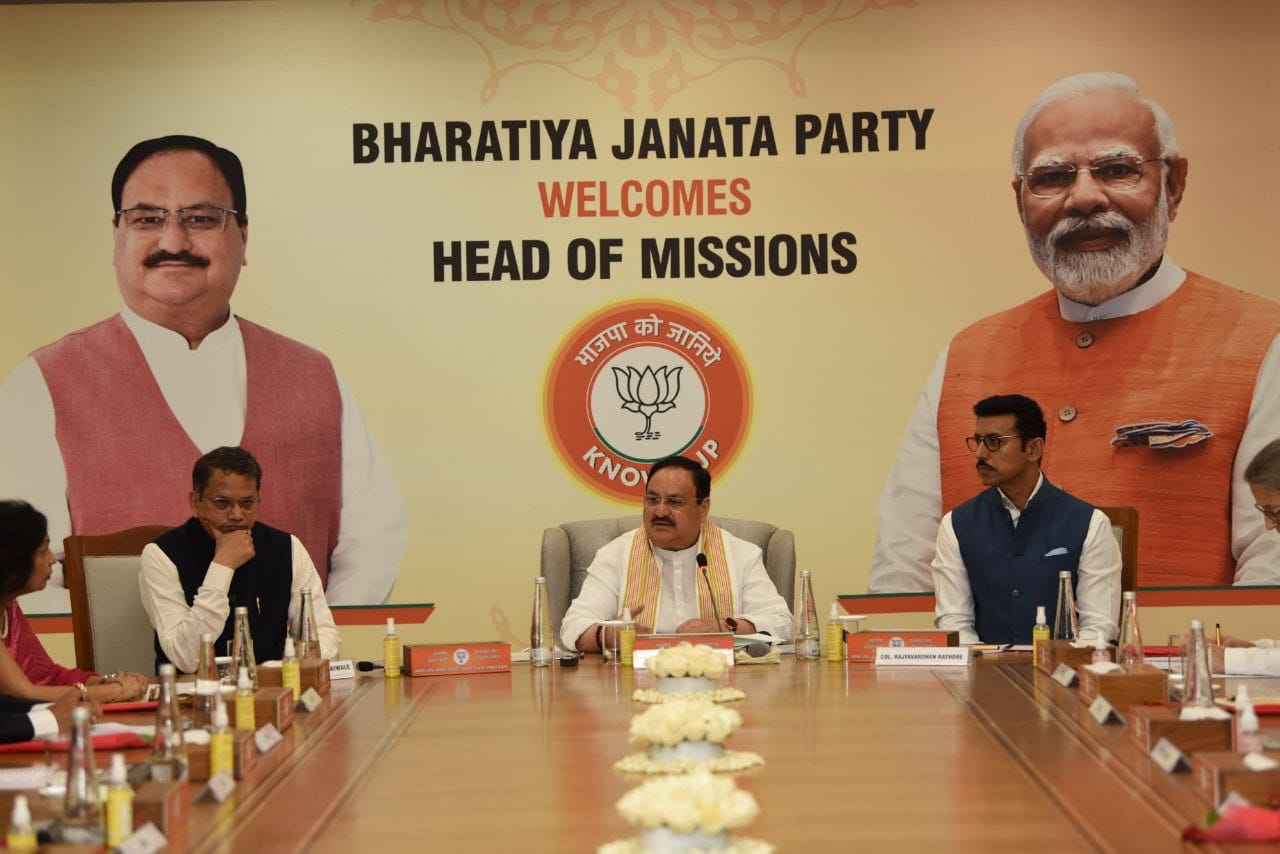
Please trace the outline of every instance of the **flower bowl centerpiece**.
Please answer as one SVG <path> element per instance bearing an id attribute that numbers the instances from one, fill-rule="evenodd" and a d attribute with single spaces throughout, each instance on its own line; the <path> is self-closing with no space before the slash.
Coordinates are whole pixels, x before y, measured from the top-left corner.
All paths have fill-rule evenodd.
<path id="1" fill-rule="evenodd" d="M 700 851 L 720 851 L 747 854 L 767 854 L 774 849 L 766 843 L 728 835 L 729 831 L 745 827 L 757 817 L 759 809 L 753 795 L 737 788 L 731 778 L 714 776 L 706 771 L 686 775 L 661 777 L 645 782 L 622 797 L 617 804 L 618 812 L 642 833 L 639 837 L 602 846 L 599 854 L 630 854 L 634 852 L 655 852 L 659 854 Z"/>
<path id="2" fill-rule="evenodd" d="M 646 662 L 646 670 L 656 678 L 656 690 L 640 689 L 632 697 L 639 702 L 658 703 L 679 696 L 695 695 L 707 697 L 717 702 L 742 699 L 745 695 L 736 688 L 722 688 L 717 685 L 727 670 L 728 662 L 720 652 L 708 646 L 682 642 L 674 646 L 661 649 Z"/>
<path id="3" fill-rule="evenodd" d="M 697 770 L 735 773 L 764 763 L 759 754 L 724 750 L 724 741 L 741 727 L 742 719 L 738 712 L 718 705 L 704 697 L 689 698 L 682 694 L 680 698 L 653 706 L 632 718 L 629 737 L 631 742 L 644 746 L 648 752 L 625 757 L 614 765 L 615 770 L 624 773 L 685 773 Z"/>

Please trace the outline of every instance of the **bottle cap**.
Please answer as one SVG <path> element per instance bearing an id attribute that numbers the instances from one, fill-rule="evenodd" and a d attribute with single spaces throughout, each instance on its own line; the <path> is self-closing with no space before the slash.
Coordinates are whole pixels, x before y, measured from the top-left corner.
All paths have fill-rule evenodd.
<path id="1" fill-rule="evenodd" d="M 1136 599 L 1136 591 L 1122 591 L 1122 599 L 1126 601 Z"/>
<path id="2" fill-rule="evenodd" d="M 88 707 L 83 704 L 78 704 L 71 710 L 71 716 L 73 725 L 87 727 L 89 723 L 90 713 Z"/>
<path id="3" fill-rule="evenodd" d="M 538 576 L 535 580 L 535 584 L 546 584 L 546 576 Z"/>
<path id="4" fill-rule="evenodd" d="M 11 816 L 11 825 L 18 827 L 29 827 L 31 820 L 31 816 L 28 802 L 26 796 L 22 794 L 17 794 L 14 799 Z"/>
<path id="5" fill-rule="evenodd" d="M 1036 612 L 1036 624 L 1042 625 L 1047 623 L 1046 606 L 1038 604 Z"/>
<path id="6" fill-rule="evenodd" d="M 623 622 L 632 622 L 633 618 L 629 607 L 624 607 L 622 617 Z"/>
<path id="7" fill-rule="evenodd" d="M 202 643 L 213 643 L 215 640 L 215 636 L 210 633 L 203 633 L 201 636 Z"/>
<path id="8" fill-rule="evenodd" d="M 176 678 L 176 667 L 171 663 L 164 663 L 159 666 L 157 673 L 162 679 L 167 676 L 171 678 Z"/>
<path id="9" fill-rule="evenodd" d="M 228 726 L 229 719 L 225 704 L 219 695 L 214 709 L 213 718 L 214 727 L 223 728 Z"/>
<path id="10" fill-rule="evenodd" d="M 113 785 L 124 785 L 127 781 L 127 768 L 125 762 L 125 756 L 121 753 L 114 753 L 112 757 L 109 779 Z"/>
<path id="11" fill-rule="evenodd" d="M 285 658 L 292 658 L 296 657 L 296 648 L 292 637 L 287 635 L 285 639 L 284 654 Z"/>
<path id="12" fill-rule="evenodd" d="M 811 575 L 810 571 L 805 570 L 801 570 L 799 574 L 801 578 L 810 577 Z"/>
<path id="13" fill-rule="evenodd" d="M 395 634 L 395 623 L 393 617 L 388 617 L 386 620 L 386 630 L 387 634 Z"/>
<path id="14" fill-rule="evenodd" d="M 832 622 L 838 620 L 839 616 L 839 608 L 838 603 L 832 601 L 830 611 L 829 618 Z"/>
<path id="15" fill-rule="evenodd" d="M 247 606 L 238 606 L 234 608 L 234 613 L 237 617 L 244 614 L 247 618 L 248 612 Z"/>
<path id="16" fill-rule="evenodd" d="M 239 667 L 237 686 L 240 689 L 250 689 L 252 686 L 252 682 L 250 678 L 248 668 L 244 666 Z"/>
<path id="17" fill-rule="evenodd" d="M 1198 619 L 1192 619 L 1190 622 L 1190 626 L 1191 630 L 1203 629 L 1203 622 Z"/>
<path id="18" fill-rule="evenodd" d="M 1068 579 L 1070 578 L 1071 574 L 1069 570 L 1061 570 L 1058 575 L 1059 579 L 1067 578 Z"/>

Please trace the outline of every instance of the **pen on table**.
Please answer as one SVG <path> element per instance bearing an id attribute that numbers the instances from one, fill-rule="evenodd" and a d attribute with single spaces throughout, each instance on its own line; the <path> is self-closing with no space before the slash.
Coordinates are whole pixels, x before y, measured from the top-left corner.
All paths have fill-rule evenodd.
<path id="1" fill-rule="evenodd" d="M 1222 636 L 1220 623 L 1215 623 L 1215 640 L 1217 646 L 1222 646 Z"/>

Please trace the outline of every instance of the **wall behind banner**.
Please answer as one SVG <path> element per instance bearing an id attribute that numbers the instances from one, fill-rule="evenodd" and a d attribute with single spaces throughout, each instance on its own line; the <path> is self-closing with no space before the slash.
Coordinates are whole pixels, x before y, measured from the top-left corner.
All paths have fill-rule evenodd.
<path id="1" fill-rule="evenodd" d="M 813 571 L 820 600 L 864 590 L 876 530 L 875 505 L 908 415 L 941 347 L 966 323 L 1023 300 L 1046 288 L 1029 259 L 1009 188 L 1010 137 L 1022 110 L 1046 84 L 1066 74 L 1106 68 L 1130 74 L 1173 115 L 1190 168 L 1189 189 L 1171 233 L 1171 253 L 1180 265 L 1276 300 L 1280 289 L 1265 256 L 1280 176 L 1266 165 L 1277 155 L 1280 13 L 1268 0 L 1209 5 L 1197 2 L 922 2 L 862 10 L 863 3 L 830 4 L 806 37 L 722 51 L 714 63 L 677 44 L 694 76 L 679 80 L 659 109 L 651 104 L 646 59 L 613 54 L 644 72 L 633 108 L 589 80 L 605 63 L 604 51 L 567 68 L 529 63 L 492 79 L 482 36 L 415 21 L 374 18 L 383 5 L 371 3 L 264 2 L 21 6 L 0 7 L 0 294 L 0 375 L 35 348 L 119 310 L 111 262 L 109 179 L 119 155 L 139 139 L 177 132 L 206 136 L 238 152 L 246 166 L 251 218 L 248 260 L 233 305 L 236 312 L 325 351 L 357 398 L 407 500 L 410 544 L 392 602 L 435 602 L 438 610 L 417 639 L 522 638 L 542 528 L 565 520 L 619 515 L 631 511 L 588 490 L 559 461 L 542 421 L 543 382 L 554 350 L 580 319 L 613 302 L 650 297 L 687 304 L 728 331 L 747 362 L 754 396 L 752 428 L 733 466 L 714 484 L 714 513 L 773 521 L 796 532 L 800 565 Z M 601 156 L 596 160 L 353 164 L 353 123 L 589 118 Z M 644 280 L 636 247 L 643 236 L 838 233 L 855 233 L 858 264 L 852 275 Z M 752 210 L 742 217 L 546 219 L 538 203 L 538 181 L 710 178 L 748 177 Z M 777 157 L 619 161 L 606 154 L 626 118 L 772 116 L 781 151 Z M 925 149 L 797 156 L 791 144 L 794 115 L 933 108 Z M 433 282 L 432 240 L 544 239 L 552 247 L 550 276 L 539 282 L 482 284 Z M 625 257 L 609 281 L 573 281 L 564 271 L 563 246 L 576 237 L 622 237 Z M 439 23 L 457 4 L 399 4 Z M 638 17 L 660 7 L 636 2 Z M 491 47 L 500 64 L 513 54 Z"/>

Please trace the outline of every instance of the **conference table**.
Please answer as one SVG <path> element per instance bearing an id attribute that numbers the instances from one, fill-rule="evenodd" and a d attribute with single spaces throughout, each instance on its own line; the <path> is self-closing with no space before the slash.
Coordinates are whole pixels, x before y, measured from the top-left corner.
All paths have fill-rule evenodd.
<path id="1" fill-rule="evenodd" d="M 1070 690 L 1033 671 L 1028 657 L 985 656 L 966 668 L 887 668 L 822 661 L 738 666 L 725 679 L 747 695 L 734 705 L 744 722 L 727 747 L 762 754 L 765 765 L 736 778 L 760 802 L 761 814 L 742 834 L 774 843 L 779 850 L 962 851 L 1181 851 L 1180 832 L 1207 812 L 1187 773 L 1166 774 L 1129 741 L 1122 725 L 1099 726 Z M 588 658 L 577 667 L 516 665 L 506 673 L 387 679 L 377 675 L 336 682 L 321 708 L 299 716 L 269 760 L 221 806 L 206 797 L 191 805 L 188 844 L 194 851 L 593 851 L 601 843 L 634 835 L 612 805 L 643 778 L 617 775 L 611 764 L 638 749 L 626 741 L 629 720 L 644 707 L 629 699 L 634 688 L 652 684 L 647 674 Z"/>

